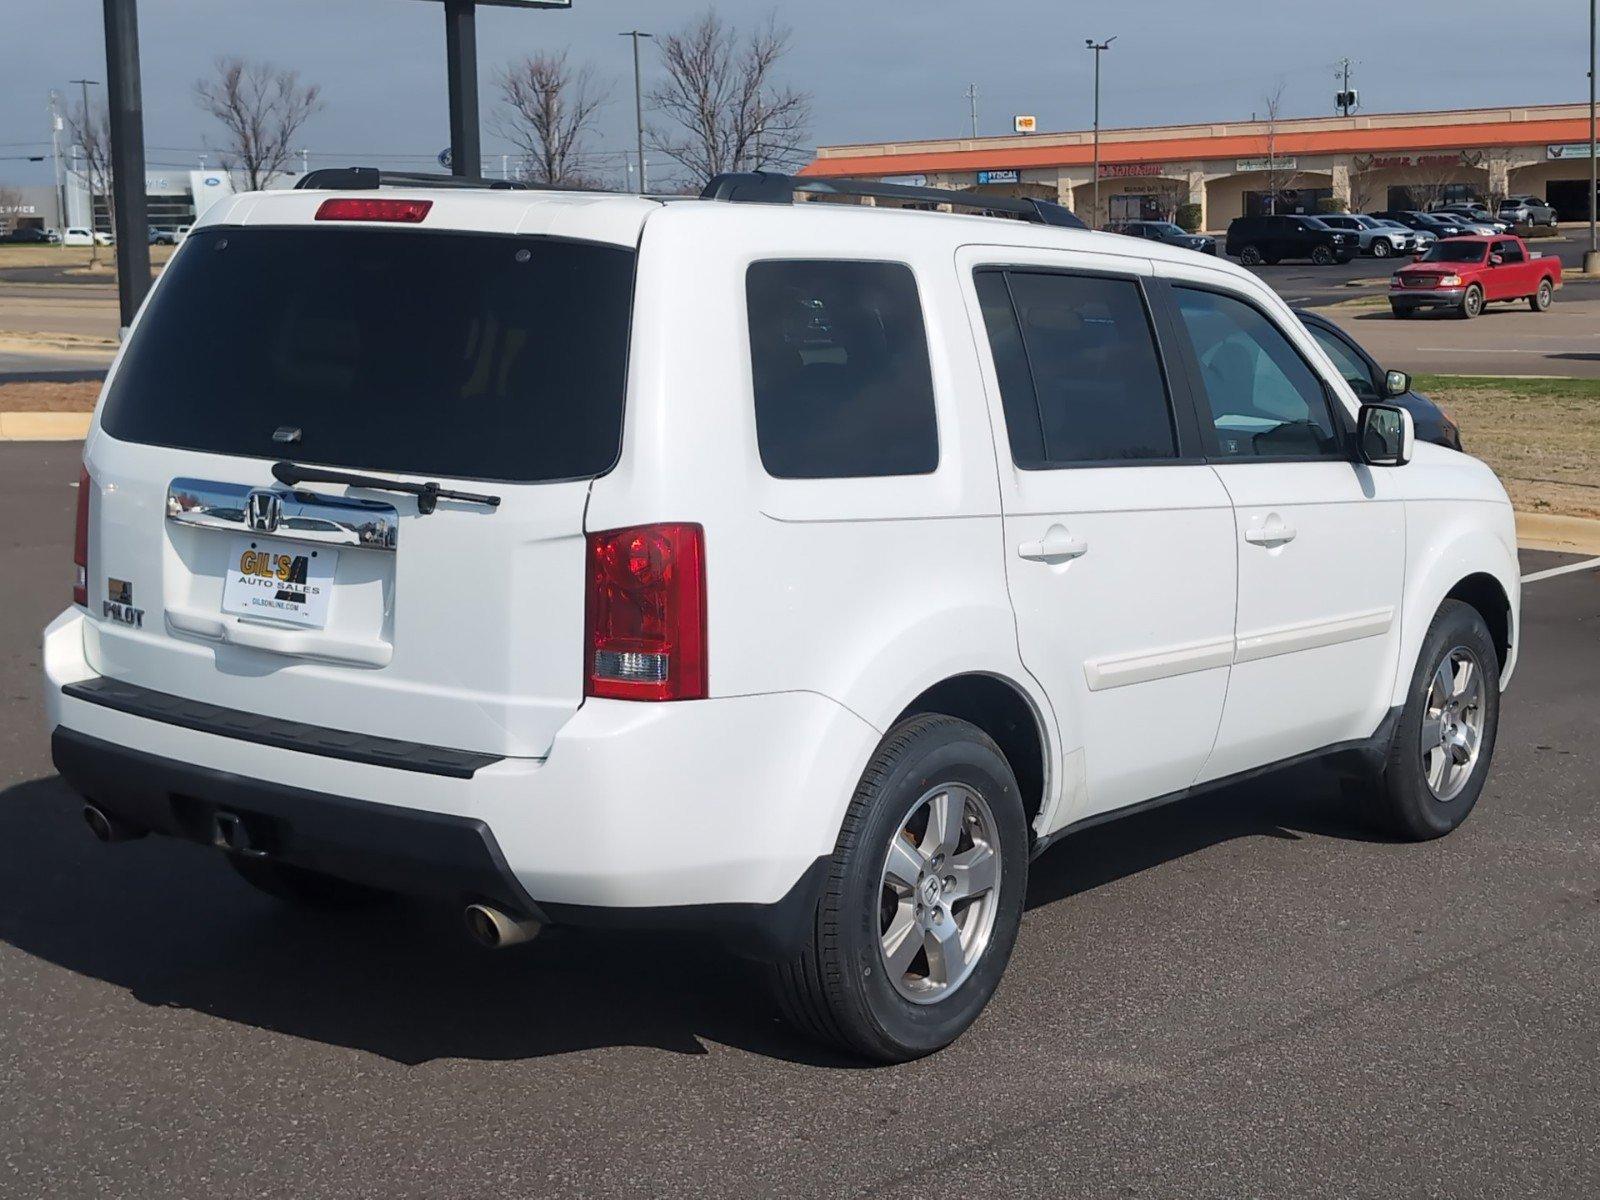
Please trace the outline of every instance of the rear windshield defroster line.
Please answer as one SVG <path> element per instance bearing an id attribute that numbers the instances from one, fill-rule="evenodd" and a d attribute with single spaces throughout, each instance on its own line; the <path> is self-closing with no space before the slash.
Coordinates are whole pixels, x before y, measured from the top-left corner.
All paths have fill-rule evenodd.
<path id="1" fill-rule="evenodd" d="M 120 440 L 262 459 L 284 457 L 272 434 L 283 426 L 299 430 L 293 456 L 303 463 L 397 473 L 510 482 L 537 482 L 598 476 L 613 466 L 620 448 L 635 254 L 632 249 L 568 240 L 415 230 L 221 227 L 196 233 L 170 265 L 124 354 L 104 406 L 103 428 Z"/>

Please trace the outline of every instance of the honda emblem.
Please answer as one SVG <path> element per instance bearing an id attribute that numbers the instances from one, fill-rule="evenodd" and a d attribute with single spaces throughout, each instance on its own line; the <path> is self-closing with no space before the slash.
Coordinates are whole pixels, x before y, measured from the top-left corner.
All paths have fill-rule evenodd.
<path id="1" fill-rule="evenodd" d="M 247 499 L 246 512 L 246 523 L 252 532 L 267 534 L 276 532 L 282 516 L 282 499 L 280 494 L 267 490 L 257 489 L 250 492 Z"/>

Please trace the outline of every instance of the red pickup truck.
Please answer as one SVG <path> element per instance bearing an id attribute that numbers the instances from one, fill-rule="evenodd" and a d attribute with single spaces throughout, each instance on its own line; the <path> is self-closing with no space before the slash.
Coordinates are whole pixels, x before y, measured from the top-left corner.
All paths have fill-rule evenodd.
<path id="1" fill-rule="evenodd" d="M 1487 302 L 1527 300 L 1536 313 L 1549 310 L 1555 290 L 1563 284 L 1560 259 L 1531 252 L 1522 239 L 1511 235 L 1453 237 L 1437 241 L 1427 252 L 1394 274 L 1388 293 L 1394 317 L 1405 318 L 1422 308 L 1449 308 L 1467 320 L 1477 316 Z"/>

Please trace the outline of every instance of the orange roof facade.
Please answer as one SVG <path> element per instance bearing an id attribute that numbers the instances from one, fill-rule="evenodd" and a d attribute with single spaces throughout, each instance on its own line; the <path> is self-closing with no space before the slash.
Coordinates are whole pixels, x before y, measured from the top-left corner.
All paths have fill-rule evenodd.
<path id="1" fill-rule="evenodd" d="M 1507 122 L 1402 126 L 1299 131 L 1279 126 L 1273 152 L 1279 155 L 1325 155 L 1481 149 L 1512 145 L 1588 141 L 1590 134 L 1587 118 L 1564 118 Z M 1061 167 L 1093 164 L 1093 144 L 1040 144 L 1030 137 L 1018 137 L 987 148 L 871 154 L 840 154 L 815 159 L 799 172 L 804 176 L 831 177 Z M 1188 162 L 1202 160 L 1264 157 L 1269 153 L 1266 134 L 1110 140 L 1103 131 L 1099 156 L 1102 164 Z"/>

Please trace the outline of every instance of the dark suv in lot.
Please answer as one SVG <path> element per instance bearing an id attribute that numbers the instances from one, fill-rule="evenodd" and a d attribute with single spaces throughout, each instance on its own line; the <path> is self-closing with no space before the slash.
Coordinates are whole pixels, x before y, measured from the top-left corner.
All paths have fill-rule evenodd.
<path id="1" fill-rule="evenodd" d="M 1320 265 L 1348 262 L 1359 254 L 1359 240 L 1355 234 L 1336 231 L 1314 217 L 1302 215 L 1274 215 L 1235 218 L 1229 226 L 1226 237 L 1226 252 L 1247 265 L 1274 264 L 1284 259 L 1307 259 Z"/>

